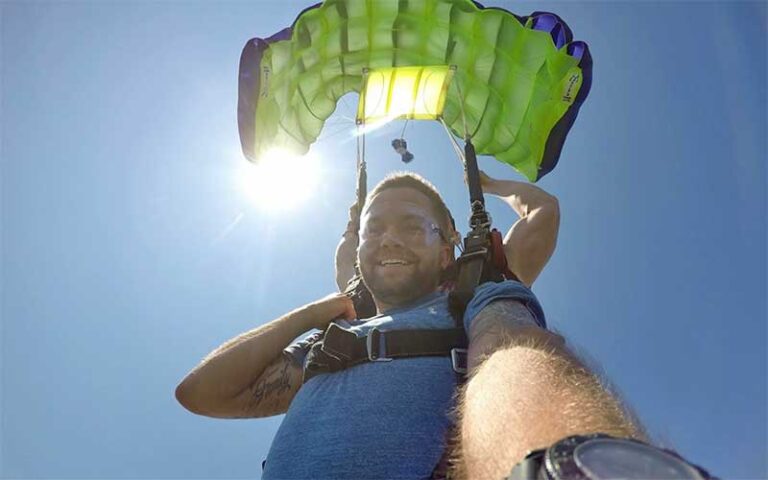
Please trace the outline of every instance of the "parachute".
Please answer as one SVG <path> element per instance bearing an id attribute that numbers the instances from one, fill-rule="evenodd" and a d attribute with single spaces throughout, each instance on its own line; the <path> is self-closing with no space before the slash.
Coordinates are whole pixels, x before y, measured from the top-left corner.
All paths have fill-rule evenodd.
<path id="1" fill-rule="evenodd" d="M 537 181 L 556 166 L 566 137 L 591 87 L 592 58 L 586 43 L 574 40 L 569 26 L 555 14 L 537 11 L 524 18 L 501 8 L 487 8 L 472 0 L 329 0 L 303 10 L 292 25 L 267 38 L 253 38 L 247 42 L 240 57 L 238 119 L 242 150 L 247 159 L 256 163 L 267 151 L 278 149 L 304 155 L 319 136 L 326 120 L 334 113 L 338 99 L 350 92 L 361 93 L 359 101 L 378 105 L 370 111 L 383 118 L 434 118 L 444 125 L 456 147 L 454 136 L 473 143 L 476 154 L 490 155 L 516 169 L 530 181 Z M 390 105 L 393 96 L 401 95 L 390 88 L 395 84 L 412 92 L 411 104 L 420 104 L 421 111 Z M 362 105 L 358 111 L 358 125 L 372 120 Z"/>

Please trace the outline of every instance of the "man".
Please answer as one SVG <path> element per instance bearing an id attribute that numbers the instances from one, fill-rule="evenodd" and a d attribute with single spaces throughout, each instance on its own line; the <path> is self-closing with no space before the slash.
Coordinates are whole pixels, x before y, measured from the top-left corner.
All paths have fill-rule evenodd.
<path id="1" fill-rule="evenodd" d="M 504 239 L 509 267 L 521 281 L 481 284 L 464 314 L 463 323 L 469 337 L 468 380 L 455 404 L 457 380 L 449 357 L 411 357 L 388 362 L 367 362 L 339 371 L 312 376 L 302 386 L 302 344 L 287 347 L 294 338 L 314 328 L 324 330 L 332 321 L 362 338 L 373 330 L 444 329 L 454 327 L 441 284 L 442 273 L 452 265 L 455 236 L 448 211 L 435 188 L 415 175 L 399 175 L 383 180 L 370 194 L 362 212 L 357 255 L 364 282 L 372 294 L 379 315 L 365 321 L 357 320 L 352 302 L 345 295 L 333 294 L 229 341 L 210 354 L 177 386 L 177 399 L 192 412 L 213 417 L 238 418 L 270 416 L 288 411 L 265 462 L 264 478 L 428 478 L 446 449 L 446 436 L 455 420 L 459 422 L 455 453 L 458 474 L 472 478 L 503 478 L 529 450 L 545 447 L 568 435 L 601 432 L 624 437 L 641 437 L 640 432 L 613 397 L 566 347 L 561 337 L 546 330 L 540 305 L 529 289 L 554 251 L 559 223 L 557 199 L 532 185 L 483 177 L 484 192 L 502 197 L 521 216 Z"/>

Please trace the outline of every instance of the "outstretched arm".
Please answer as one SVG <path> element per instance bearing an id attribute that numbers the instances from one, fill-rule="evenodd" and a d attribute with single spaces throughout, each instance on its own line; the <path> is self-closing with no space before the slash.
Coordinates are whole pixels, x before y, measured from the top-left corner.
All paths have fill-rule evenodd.
<path id="1" fill-rule="evenodd" d="M 270 416 L 285 412 L 301 384 L 302 369 L 282 354 L 283 349 L 296 337 L 313 328 L 323 329 L 331 321 L 341 315 L 351 319 L 355 317 L 354 306 L 349 298 L 340 294 L 334 294 L 323 299 L 295 310 L 278 319 L 229 340 L 205 357 L 200 364 L 191 371 L 176 388 L 176 398 L 186 408 L 196 414 L 221 418 L 237 418 Z"/>
<path id="2" fill-rule="evenodd" d="M 498 196 L 508 204 L 520 217 L 505 236 L 504 247 L 509 269 L 526 285 L 530 287 L 541 272 L 554 251 L 557 239 L 560 218 L 559 205 L 557 199 L 540 188 L 530 183 L 508 180 L 500 180 L 492 178 L 481 172 L 481 185 L 485 193 Z"/>
<path id="3" fill-rule="evenodd" d="M 470 478 L 503 478 L 532 450 L 546 447 L 567 436 L 600 432 L 620 437 L 645 438 L 642 430 L 615 395 L 610 393 L 601 382 L 566 346 L 562 337 L 536 326 L 531 313 L 519 301 L 501 300 L 490 304 L 474 319 L 470 329 L 469 368 L 471 377 L 462 393 L 459 408 L 459 476 Z"/>

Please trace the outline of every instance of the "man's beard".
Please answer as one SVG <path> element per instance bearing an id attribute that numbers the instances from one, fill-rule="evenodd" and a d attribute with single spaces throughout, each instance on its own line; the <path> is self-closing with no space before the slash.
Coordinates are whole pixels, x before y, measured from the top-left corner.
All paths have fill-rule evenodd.
<path id="1" fill-rule="evenodd" d="M 390 305 L 405 305 L 433 291 L 437 286 L 439 273 L 427 271 L 418 268 L 421 264 L 415 263 L 405 267 L 388 267 L 392 268 L 406 268 L 411 270 L 402 272 L 402 275 L 397 275 L 392 278 L 386 273 L 381 271 L 381 267 L 377 264 L 373 265 L 361 266 L 363 281 L 375 299 Z"/>

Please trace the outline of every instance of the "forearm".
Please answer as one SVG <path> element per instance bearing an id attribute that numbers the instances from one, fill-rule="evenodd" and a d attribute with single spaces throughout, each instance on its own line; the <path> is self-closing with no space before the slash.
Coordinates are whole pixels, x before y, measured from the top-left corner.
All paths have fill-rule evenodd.
<path id="1" fill-rule="evenodd" d="M 508 204 L 521 218 L 529 215 L 540 209 L 554 209 L 557 205 L 557 198 L 531 183 L 509 180 L 488 179 L 483 185 L 484 192 L 490 194 L 498 196 Z"/>
<path id="2" fill-rule="evenodd" d="M 195 406 L 214 405 L 228 401 L 250 386 L 293 339 L 314 327 L 313 320 L 307 305 L 267 324 L 240 335 L 228 341 L 206 356 L 204 360 L 187 375 L 177 388 L 176 395 L 183 404 Z"/>
<path id="3" fill-rule="evenodd" d="M 465 474 L 470 478 L 503 478 L 531 450 L 546 447 L 560 439 L 570 435 L 600 432 L 622 437 L 643 438 L 641 428 L 635 425 L 618 400 L 606 391 L 598 379 L 560 343 L 528 339 L 529 341 L 494 351 L 477 369 L 464 390 L 460 409 L 460 451 Z"/>
<path id="4" fill-rule="evenodd" d="M 506 180 L 498 180 L 485 177 L 483 188 L 486 193 L 497 195 L 511 207 L 520 217 L 510 229 L 504 239 L 504 250 L 509 269 L 527 286 L 531 286 L 541 272 L 555 250 L 560 222 L 559 204 L 556 197 L 529 183 Z"/>
<path id="5" fill-rule="evenodd" d="M 339 291 L 345 291 L 348 283 L 355 273 L 354 268 L 356 256 L 358 240 L 356 232 L 348 231 L 344 234 L 337 247 L 335 258 L 335 278 Z"/>

